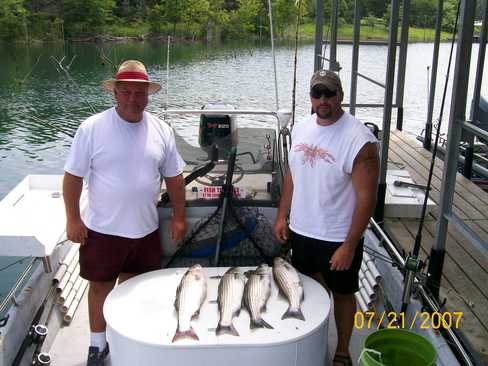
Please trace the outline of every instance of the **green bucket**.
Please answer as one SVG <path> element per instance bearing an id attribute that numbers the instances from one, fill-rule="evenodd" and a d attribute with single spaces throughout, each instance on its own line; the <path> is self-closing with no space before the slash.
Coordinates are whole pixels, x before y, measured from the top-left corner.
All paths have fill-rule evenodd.
<path id="1" fill-rule="evenodd" d="M 427 339 L 416 333 L 405 330 L 397 329 L 383 329 L 373 333 L 366 338 L 364 342 L 363 350 L 360 357 L 359 364 L 362 366 L 426 366 L 435 365 L 437 358 L 437 351 Z"/>

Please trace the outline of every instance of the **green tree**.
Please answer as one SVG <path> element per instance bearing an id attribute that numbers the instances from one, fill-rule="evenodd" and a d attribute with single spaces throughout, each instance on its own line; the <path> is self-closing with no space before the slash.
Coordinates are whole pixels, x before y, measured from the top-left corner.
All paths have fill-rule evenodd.
<path id="1" fill-rule="evenodd" d="M 159 6 L 162 14 L 162 18 L 169 23 L 172 24 L 173 30 L 173 36 L 176 36 L 176 28 L 177 24 L 181 22 L 184 10 L 185 5 L 184 0 L 163 0 Z"/>
<path id="2" fill-rule="evenodd" d="M 278 35 L 283 35 L 286 28 L 292 24 L 295 24 L 296 20 L 297 12 L 297 8 L 295 4 L 295 0 L 273 0 L 272 2 L 273 20 L 274 26 Z"/>
<path id="3" fill-rule="evenodd" d="M 151 32 L 158 33 L 162 32 L 164 27 L 163 26 L 167 21 L 166 7 L 162 4 L 156 4 L 149 10 L 147 19 L 150 26 Z"/>
<path id="4" fill-rule="evenodd" d="M 185 29 L 190 32 L 191 36 L 194 38 L 203 34 L 208 22 L 210 14 L 210 5 L 208 0 L 184 0 L 184 9 L 182 15 L 182 20 L 185 25 Z"/>
<path id="5" fill-rule="evenodd" d="M 412 2 L 410 16 L 410 24 L 415 26 L 424 28 L 431 27 L 435 27 L 436 12 L 437 6 L 437 2 L 434 0 L 416 0 Z"/>
<path id="6" fill-rule="evenodd" d="M 442 24 L 442 28 L 444 31 L 453 32 L 454 30 L 456 16 L 457 8 L 457 0 L 447 0 L 444 2 L 443 13 Z"/>
<path id="7" fill-rule="evenodd" d="M 258 31 L 259 17 L 261 9 L 261 0 L 241 0 L 238 9 L 229 11 L 229 20 L 228 25 L 225 30 L 224 36 L 232 38 L 240 38 Z"/>
<path id="8" fill-rule="evenodd" d="M 64 19 L 66 32 L 71 35 L 88 34 L 93 34 L 100 31 L 108 22 L 112 18 L 115 7 L 115 0 L 64 0 Z"/>
<path id="9" fill-rule="evenodd" d="M 209 14 L 207 26 L 207 35 L 208 39 L 210 39 L 218 35 L 220 39 L 220 34 L 223 29 L 228 25 L 229 21 L 229 13 L 225 10 L 226 4 L 225 0 L 211 0 L 210 3 Z"/>
<path id="10" fill-rule="evenodd" d="M 368 15 L 378 18 L 384 17 L 383 16 L 387 10 L 387 1 L 383 0 L 363 0 L 362 3 L 364 7 L 364 15 Z"/>
<path id="11" fill-rule="evenodd" d="M 0 38 L 7 40 L 12 40 L 17 39 L 23 36 L 27 39 L 27 20 L 28 12 L 24 6 L 24 0 L 0 0 Z"/>

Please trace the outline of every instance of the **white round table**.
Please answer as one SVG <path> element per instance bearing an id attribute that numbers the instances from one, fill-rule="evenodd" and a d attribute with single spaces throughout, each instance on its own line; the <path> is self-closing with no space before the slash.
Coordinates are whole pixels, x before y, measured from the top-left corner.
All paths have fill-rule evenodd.
<path id="1" fill-rule="evenodd" d="M 178 323 L 174 304 L 176 289 L 186 268 L 158 270 L 137 276 L 114 288 L 107 298 L 104 305 L 104 315 L 107 322 L 107 338 L 110 345 L 111 364 L 115 366 L 136 365 L 150 366 L 154 365 L 233 366 L 265 365 L 294 366 L 302 365 L 313 366 L 323 366 L 327 353 L 327 333 L 330 302 L 328 294 L 318 282 L 306 276 L 301 275 L 304 288 L 305 298 L 302 304 L 302 310 L 306 321 L 294 319 L 280 320 L 288 305 L 287 300 L 280 295 L 274 281 L 272 281 L 272 292 L 263 319 L 275 328 L 250 330 L 249 314 L 244 308 L 234 320 L 234 325 L 240 336 L 225 335 L 216 336 L 215 331 L 219 318 L 217 300 L 217 290 L 220 279 L 209 277 L 224 274 L 228 268 L 203 268 L 207 278 L 207 297 L 200 311 L 200 316 L 192 321 L 192 326 L 200 340 L 184 339 L 171 343 Z M 242 267 L 243 272 L 252 268 Z"/>

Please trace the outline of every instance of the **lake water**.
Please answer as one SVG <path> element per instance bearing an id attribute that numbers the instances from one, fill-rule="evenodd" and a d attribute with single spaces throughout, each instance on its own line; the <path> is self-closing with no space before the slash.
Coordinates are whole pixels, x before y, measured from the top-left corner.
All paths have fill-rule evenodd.
<path id="1" fill-rule="evenodd" d="M 60 130 L 73 134 L 80 122 L 93 113 L 92 109 L 98 112 L 113 105 L 113 97 L 101 89 L 100 82 L 113 76 L 115 70 L 111 64 L 134 57 L 146 63 L 151 79 L 166 81 L 166 44 L 145 42 L 141 43 L 100 45 L 96 44 L 50 45 L 33 45 L 29 46 L 0 44 L 0 53 L 3 57 L 0 75 L 0 200 L 26 175 L 37 173 L 62 174 L 64 161 L 72 139 Z M 270 45 L 232 43 L 215 46 L 205 46 L 196 44 L 172 46 L 170 52 L 170 66 L 167 95 L 164 91 L 153 96 L 147 109 L 159 115 L 166 105 L 170 108 L 199 108 L 205 103 L 219 101 L 230 103 L 241 109 L 261 109 L 276 110 L 272 56 Z M 409 44 L 404 105 L 404 130 L 414 135 L 419 134 L 424 127 L 427 112 L 428 78 L 427 66 L 432 62 L 432 44 Z M 280 108 L 291 109 L 294 65 L 294 45 L 280 45 L 275 48 Z M 313 44 L 305 44 L 298 47 L 296 116 L 308 114 L 310 110 L 308 91 L 309 80 L 313 70 Z M 386 66 L 387 46 L 369 45 L 360 47 L 359 72 L 384 83 Z M 359 78 L 357 103 L 383 103 L 384 89 Z M 345 102 L 349 101 L 349 92 L 352 45 L 339 45 L 337 52 L 342 68 L 340 73 L 345 91 Z M 438 117 L 446 73 L 450 44 L 442 44 L 440 48 L 439 68 L 434 118 Z M 190 143 L 196 145 L 198 120 L 194 118 L 170 117 L 169 122 Z M 356 115 L 365 122 L 382 123 L 382 109 L 358 109 Z M 7 271 L 1 271 L 0 298 L 20 270 L 19 266 L 14 266 Z M 252 126 L 273 127 L 273 120 L 260 117 L 239 118 L 240 126 Z M 473 45 L 470 83 L 474 83 L 478 44 Z M 447 130 L 451 91 L 449 91 L 444 112 L 443 131 Z M 9 263 L 19 258 L 0 258 L 0 269 Z M 69 73 L 62 72 L 57 65 L 60 60 Z M 392 117 L 393 129 L 396 122 L 396 109 Z M 487 90 L 485 81 L 482 93 Z"/>

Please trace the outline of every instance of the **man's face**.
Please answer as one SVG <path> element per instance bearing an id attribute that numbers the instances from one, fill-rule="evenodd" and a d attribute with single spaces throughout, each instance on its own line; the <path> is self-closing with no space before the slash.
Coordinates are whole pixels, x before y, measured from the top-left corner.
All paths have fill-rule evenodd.
<path id="1" fill-rule="evenodd" d="M 320 119 L 330 119 L 336 117 L 341 110 L 342 94 L 340 91 L 332 91 L 323 86 L 318 85 L 313 88 L 310 93 L 312 108 Z"/>
<path id="2" fill-rule="evenodd" d="M 146 83 L 136 82 L 119 82 L 114 90 L 114 94 L 117 101 L 117 110 L 120 116 L 125 120 L 129 122 L 139 122 L 142 118 L 143 112 L 148 102 L 148 86 Z"/>

